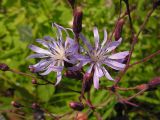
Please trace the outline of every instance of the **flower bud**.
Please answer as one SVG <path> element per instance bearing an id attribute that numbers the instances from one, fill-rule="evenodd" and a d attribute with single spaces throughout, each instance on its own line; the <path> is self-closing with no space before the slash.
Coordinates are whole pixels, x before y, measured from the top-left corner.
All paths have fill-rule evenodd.
<path id="1" fill-rule="evenodd" d="M 156 77 L 154 78 L 150 81 L 148 82 L 149 88 L 149 89 L 153 89 L 157 87 L 159 84 L 160 86 L 160 77 Z"/>
<path id="2" fill-rule="evenodd" d="M 4 71 L 8 71 L 9 69 L 8 65 L 4 64 L 5 63 L 0 63 L 0 70 Z"/>
<path id="3" fill-rule="evenodd" d="M 70 108 L 71 108 L 78 111 L 82 111 L 84 109 L 84 105 L 82 103 L 78 102 L 70 102 L 69 104 Z"/>
<path id="4" fill-rule="evenodd" d="M 32 107 L 31 105 L 32 109 L 39 109 L 41 107 L 36 103 L 32 103 Z"/>
<path id="5" fill-rule="evenodd" d="M 81 7 L 77 7 L 74 11 L 74 15 L 73 26 L 73 30 L 76 35 L 77 35 L 81 32 L 82 28 L 82 23 L 83 13 Z"/>
<path id="6" fill-rule="evenodd" d="M 159 5 L 160 7 L 160 0 L 156 0 L 158 1 L 154 2 L 153 7 L 155 10 Z"/>
<path id="7" fill-rule="evenodd" d="M 67 70 L 64 74 L 66 77 L 80 80 L 83 78 L 83 73 L 82 75 L 81 71 L 71 71 Z"/>
<path id="8" fill-rule="evenodd" d="M 33 116 L 34 120 L 46 120 L 44 111 L 41 109 L 34 109 L 33 114 Z"/>
<path id="9" fill-rule="evenodd" d="M 88 73 L 85 73 L 83 77 L 83 82 L 84 80 L 83 87 L 82 89 L 86 92 L 90 90 L 92 83 L 92 81 L 93 75 Z"/>
<path id="10" fill-rule="evenodd" d="M 18 108 L 22 107 L 23 106 L 19 103 L 15 101 L 12 101 L 11 104 L 12 106 Z"/>
<path id="11" fill-rule="evenodd" d="M 32 84 L 37 84 L 37 80 L 36 79 L 32 79 Z"/>
<path id="12" fill-rule="evenodd" d="M 116 41 L 119 40 L 119 39 L 121 36 L 122 29 L 125 22 L 124 19 L 120 19 L 117 23 L 117 24 L 114 35 Z"/>
<path id="13" fill-rule="evenodd" d="M 73 10 L 74 9 L 75 1 L 76 0 L 68 0 L 68 2 L 71 6 Z"/>

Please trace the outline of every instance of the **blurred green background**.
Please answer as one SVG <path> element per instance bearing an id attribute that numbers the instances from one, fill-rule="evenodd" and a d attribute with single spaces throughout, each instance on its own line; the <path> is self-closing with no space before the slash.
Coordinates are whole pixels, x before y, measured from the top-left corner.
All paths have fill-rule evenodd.
<path id="1" fill-rule="evenodd" d="M 37 62 L 36 60 L 27 60 L 27 56 L 31 54 L 31 50 L 28 49 L 28 45 L 34 43 L 36 38 L 41 38 L 46 35 L 55 36 L 55 33 L 50 25 L 54 22 L 65 27 L 71 27 L 72 23 L 72 11 L 66 0 L 0 0 L 0 61 L 7 64 L 14 69 L 29 73 L 28 66 Z M 78 101 L 79 94 L 73 92 L 62 88 L 55 88 L 50 85 L 40 86 L 36 86 L 31 83 L 31 79 L 29 78 L 7 72 L 0 72 L 0 120 L 10 119 L 11 120 L 18 120 L 20 119 L 33 120 L 33 110 L 28 106 L 31 106 L 32 102 L 38 102 L 42 107 L 55 114 L 61 115 L 71 110 L 67 104 L 71 101 Z M 93 35 L 92 30 L 94 26 L 98 26 L 100 33 L 102 39 L 103 37 L 103 29 L 105 26 L 109 34 L 111 34 L 119 13 L 119 0 L 77 0 L 77 5 L 82 6 L 84 15 L 83 18 L 83 32 L 89 40 L 93 41 Z M 154 10 L 154 12 L 144 30 L 139 37 L 139 41 L 135 48 L 132 58 L 131 63 L 142 59 L 158 50 L 160 46 L 160 9 Z M 128 116 L 129 120 L 160 120 L 160 89 L 153 91 L 147 92 L 135 99 L 136 103 L 140 104 L 141 106 L 137 108 L 125 106 L 124 111 L 126 116 Z M 120 84 L 121 87 L 130 87 L 147 82 L 153 78 L 160 75 L 160 56 L 156 56 L 156 57 L 142 64 L 134 66 L 133 68 L 129 69 L 123 78 Z M 107 96 L 109 93 L 103 90 L 96 91 L 96 90 L 92 88 L 91 93 L 91 99 L 94 105 L 98 106 L 105 105 L 97 110 L 101 115 L 104 120 L 114 119 L 118 120 L 118 113 L 115 108 L 117 104 L 114 94 L 112 97 Z M 131 14 L 133 21 L 133 25 L 135 32 L 138 32 L 140 26 L 143 22 L 147 13 L 152 7 L 153 1 L 147 0 L 129 0 L 131 6 L 135 6 L 135 10 Z M 128 17 L 125 17 L 125 22 L 122 34 L 123 42 L 117 51 L 128 50 L 130 49 L 130 39 L 131 33 L 129 27 Z M 22 111 L 26 114 L 23 117 L 13 114 L 9 111 L 14 108 L 10 104 L 12 100 L 19 101 L 26 106 Z M 61 83 L 67 87 L 76 90 L 81 90 L 81 82 L 73 79 L 63 78 Z M 102 77 L 101 84 L 108 86 L 113 83 Z M 93 112 L 89 112 L 88 120 L 97 120 Z M 50 81 L 55 81 L 55 74 L 53 73 L 47 77 Z M 119 93 L 127 97 L 135 92 L 121 92 Z M 122 5 L 122 12 L 123 14 L 126 10 L 124 2 Z M 73 116 L 72 117 L 62 118 L 65 120 L 70 120 Z M 114 72 L 113 72 L 113 76 L 119 74 Z M 83 113 L 87 112 L 88 108 L 86 108 Z M 47 117 L 48 120 L 51 118 Z"/>

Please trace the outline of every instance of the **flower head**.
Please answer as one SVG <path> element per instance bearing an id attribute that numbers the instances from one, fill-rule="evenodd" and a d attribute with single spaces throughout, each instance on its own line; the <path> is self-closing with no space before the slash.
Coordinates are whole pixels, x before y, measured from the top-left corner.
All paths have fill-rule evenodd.
<path id="1" fill-rule="evenodd" d="M 37 39 L 37 42 L 43 45 L 46 49 L 41 48 L 34 45 L 30 45 L 29 47 L 32 51 L 36 52 L 36 54 L 30 55 L 29 58 L 39 58 L 43 59 L 41 60 L 36 64 L 34 65 L 30 65 L 29 68 L 30 68 L 34 71 L 32 72 L 41 72 L 40 75 L 46 75 L 53 71 L 57 73 L 57 80 L 56 85 L 59 83 L 62 77 L 62 71 L 64 67 L 65 62 L 69 63 L 73 63 L 72 64 L 76 62 L 76 60 L 74 57 L 75 53 L 78 51 L 78 47 L 75 41 L 69 37 L 68 31 L 67 30 L 69 29 L 63 28 L 64 27 L 58 25 L 54 23 L 53 25 L 57 30 L 57 37 L 56 39 L 49 36 L 47 36 L 42 39 Z M 64 40 L 62 36 L 62 32 L 63 30 L 66 34 L 66 40 Z"/>
<path id="2" fill-rule="evenodd" d="M 80 37 L 86 46 L 87 47 L 86 51 L 86 55 L 82 56 L 84 55 L 77 54 L 76 57 L 80 62 L 78 66 L 78 68 L 79 68 L 87 64 L 90 64 L 90 66 L 87 71 L 87 73 L 89 73 L 93 72 L 93 80 L 94 86 L 97 90 L 99 87 L 99 78 L 103 76 L 110 80 L 114 80 L 108 72 L 106 68 L 106 66 L 110 67 L 116 70 L 120 70 L 124 69 L 125 65 L 122 62 L 129 53 L 128 51 L 121 52 L 114 54 L 111 55 L 110 53 L 118 46 L 119 46 L 122 40 L 122 38 L 121 37 L 118 41 L 110 42 L 107 39 L 107 33 L 105 29 L 104 32 L 104 39 L 102 43 L 100 45 L 99 40 L 99 35 L 97 27 L 96 29 L 95 27 L 93 31 L 94 35 L 95 44 L 93 47 L 81 33 L 80 36 Z"/>

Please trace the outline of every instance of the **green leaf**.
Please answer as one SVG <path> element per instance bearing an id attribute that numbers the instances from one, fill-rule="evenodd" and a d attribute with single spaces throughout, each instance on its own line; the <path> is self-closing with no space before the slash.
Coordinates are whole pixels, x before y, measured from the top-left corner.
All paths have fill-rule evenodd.
<path id="1" fill-rule="evenodd" d="M 43 102 L 45 102 L 49 101 L 51 97 L 52 97 L 55 90 L 54 86 L 52 85 L 39 85 L 37 89 L 38 93 L 38 95 L 39 99 Z"/>

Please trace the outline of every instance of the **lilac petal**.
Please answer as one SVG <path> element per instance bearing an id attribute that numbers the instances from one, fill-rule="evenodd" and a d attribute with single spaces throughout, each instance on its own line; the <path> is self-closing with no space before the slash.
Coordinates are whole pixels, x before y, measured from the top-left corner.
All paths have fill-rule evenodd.
<path id="1" fill-rule="evenodd" d="M 55 42 L 55 39 L 49 36 L 45 36 L 42 38 L 46 41 L 50 41 Z"/>
<path id="2" fill-rule="evenodd" d="M 104 75 L 100 65 L 97 63 L 96 66 L 98 70 L 98 74 L 100 75 L 97 76 L 102 77 Z"/>
<path id="3" fill-rule="evenodd" d="M 64 30 L 68 37 L 69 35 L 66 29 L 59 25 L 55 23 L 53 23 L 52 26 L 57 28 L 57 34 L 59 35 L 56 35 L 60 37 L 58 38 L 61 42 L 62 40 L 62 30 Z"/>
<path id="4" fill-rule="evenodd" d="M 45 75 L 49 74 L 52 70 L 50 67 L 44 72 L 39 74 L 41 75 Z"/>
<path id="5" fill-rule="evenodd" d="M 29 48 L 33 51 L 39 53 L 48 54 L 52 54 L 47 50 L 43 49 L 34 45 L 30 45 Z"/>
<path id="6" fill-rule="evenodd" d="M 62 31 L 63 29 L 64 31 L 68 37 L 69 35 L 66 29 L 63 27 L 55 23 L 56 26 L 58 26 L 56 27 Z"/>
<path id="7" fill-rule="evenodd" d="M 58 85 L 62 78 L 62 73 L 61 72 L 57 72 L 57 80 L 55 85 Z"/>
<path id="8" fill-rule="evenodd" d="M 46 75 L 50 73 L 52 71 L 59 72 L 63 70 L 63 67 L 61 66 L 56 66 L 50 65 L 46 71 L 40 74 L 42 75 Z"/>
<path id="9" fill-rule="evenodd" d="M 110 75 L 107 70 L 103 67 L 102 68 L 103 72 L 106 78 L 108 78 L 110 80 L 114 80 Z"/>
<path id="10" fill-rule="evenodd" d="M 77 60 L 83 61 L 88 60 L 86 61 L 90 60 L 90 57 L 88 56 L 84 56 L 80 54 L 73 55 L 75 56 L 73 57 L 77 58 Z"/>
<path id="11" fill-rule="evenodd" d="M 48 42 L 44 40 L 40 39 L 38 39 L 35 41 L 43 45 L 44 47 L 48 48 Z"/>
<path id="12" fill-rule="evenodd" d="M 80 63 L 72 67 L 68 67 L 68 70 L 74 71 L 78 71 L 79 70 L 85 65 L 89 63 L 91 61 L 81 61 Z"/>
<path id="13" fill-rule="evenodd" d="M 92 72 L 93 66 L 95 64 L 91 64 L 87 71 L 87 73 L 91 74 L 90 73 Z"/>
<path id="14" fill-rule="evenodd" d="M 107 58 L 111 59 L 124 59 L 129 53 L 129 51 L 123 51 L 125 52 L 120 52 L 112 55 Z"/>
<path id="15" fill-rule="evenodd" d="M 59 29 L 57 24 L 55 22 L 54 24 L 53 22 L 52 27 L 56 27 L 57 29 L 57 38 L 58 40 L 62 40 L 62 33 L 60 29 Z"/>
<path id="16" fill-rule="evenodd" d="M 28 58 L 43 58 L 50 57 L 48 55 L 39 53 L 37 54 L 33 54 L 27 57 Z"/>
<path id="17" fill-rule="evenodd" d="M 93 80 L 94 86 L 97 90 L 99 87 L 99 76 L 98 78 L 99 75 L 97 67 L 94 67 L 95 71 L 94 69 L 94 73 Z"/>
<path id="18" fill-rule="evenodd" d="M 32 65 L 36 70 L 38 73 L 38 71 L 42 71 L 46 69 L 44 68 L 47 68 L 49 64 L 53 63 L 54 62 L 47 59 L 43 59 L 45 60 L 42 60 L 36 64 Z"/>
<path id="19" fill-rule="evenodd" d="M 73 55 L 73 54 L 78 53 L 78 48 L 79 48 L 78 44 L 74 44 L 73 46 L 69 47 L 66 51 L 67 54 L 69 54 L 69 53 Z"/>
<path id="20" fill-rule="evenodd" d="M 68 57 L 69 63 L 74 64 L 76 64 L 78 62 L 76 57 L 73 56 L 75 55 L 71 55 Z"/>
<path id="21" fill-rule="evenodd" d="M 105 64 L 112 68 L 116 70 L 120 70 L 124 69 L 126 65 L 112 60 L 107 60 L 106 59 Z"/>
<path id="22" fill-rule="evenodd" d="M 115 49 L 115 48 L 119 46 L 122 41 L 122 38 L 121 38 L 117 41 L 115 41 L 108 44 L 110 45 L 108 45 L 106 50 L 108 51 L 106 52 L 109 52 Z"/>
<path id="23" fill-rule="evenodd" d="M 107 32 L 104 28 L 104 39 L 102 43 L 101 44 L 102 47 L 106 44 L 107 40 Z"/>
<path id="24" fill-rule="evenodd" d="M 92 51 L 93 49 L 91 45 L 84 36 L 85 35 L 80 34 L 79 36 L 80 38 L 87 47 L 88 47 L 89 51 Z"/>
<path id="25" fill-rule="evenodd" d="M 69 59 L 65 57 L 64 60 L 65 61 L 72 64 L 72 60 L 69 60 Z"/>
<path id="26" fill-rule="evenodd" d="M 95 48 L 97 49 L 99 45 L 99 35 L 97 27 L 94 27 L 93 31 L 94 35 L 95 43 Z"/>
<path id="27" fill-rule="evenodd" d="M 65 46 L 65 48 L 69 48 L 68 47 L 75 44 L 75 41 L 69 37 L 66 37 Z"/>
<path id="28" fill-rule="evenodd" d="M 100 67 L 96 67 L 98 68 L 99 76 L 100 77 L 102 77 L 104 75 L 102 69 Z"/>
<path id="29" fill-rule="evenodd" d="M 38 62 L 39 63 L 32 65 L 35 67 L 41 66 L 42 64 L 42 66 L 47 63 L 49 63 L 48 60 L 44 59 Z"/>

